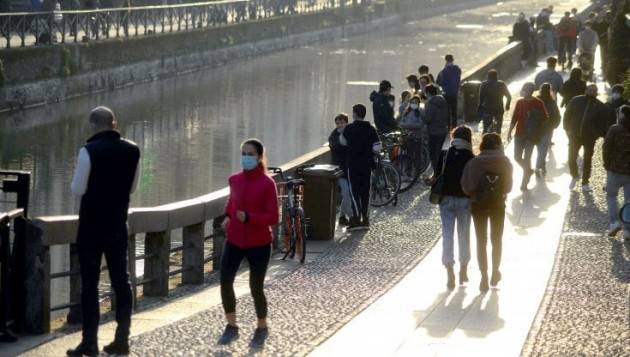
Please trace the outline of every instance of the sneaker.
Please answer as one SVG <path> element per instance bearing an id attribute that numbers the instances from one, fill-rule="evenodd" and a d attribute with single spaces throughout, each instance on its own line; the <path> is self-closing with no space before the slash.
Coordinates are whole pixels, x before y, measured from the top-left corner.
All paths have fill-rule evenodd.
<path id="1" fill-rule="evenodd" d="M 364 230 L 369 230 L 370 226 L 370 224 L 369 220 L 370 219 L 364 218 L 361 223 L 360 227 Z"/>
<path id="2" fill-rule="evenodd" d="M 349 225 L 349 221 L 345 216 L 341 216 L 338 222 L 339 226 L 347 226 Z"/>
<path id="3" fill-rule="evenodd" d="M 582 186 L 582 191 L 585 192 L 592 192 L 593 190 L 589 184 L 585 184 L 583 185 Z"/>
<path id="4" fill-rule="evenodd" d="M 250 343 L 250 347 L 254 349 L 259 349 L 263 348 L 266 340 L 269 334 L 268 329 L 267 327 L 263 328 L 256 328 L 254 334 Z"/>
<path id="5" fill-rule="evenodd" d="M 354 231 L 363 229 L 362 224 L 359 218 L 358 217 L 355 217 L 351 218 L 348 226 L 347 227 L 347 231 Z"/>
<path id="6" fill-rule="evenodd" d="M 113 342 L 103 348 L 103 351 L 109 355 L 128 355 L 129 353 L 129 345 L 128 341 L 124 341 L 116 340 L 116 338 Z"/>
<path id="7" fill-rule="evenodd" d="M 239 328 L 236 326 L 230 325 L 228 324 L 225 329 L 224 332 L 217 342 L 217 344 L 222 345 L 227 345 L 236 340 L 239 338 Z"/>
<path id="8" fill-rule="evenodd" d="M 572 178 L 571 182 L 570 183 L 569 188 L 570 190 L 574 190 L 577 184 L 578 179 L 576 178 Z"/>
<path id="9" fill-rule="evenodd" d="M 66 353 L 67 356 L 77 357 L 88 356 L 98 356 L 99 352 L 98 346 L 96 343 L 92 344 L 81 342 L 76 348 L 67 350 Z"/>
<path id="10" fill-rule="evenodd" d="M 615 237 L 617 234 L 621 229 L 622 228 L 620 223 L 619 222 L 615 222 L 615 223 L 610 224 L 608 229 L 607 234 L 609 237 Z"/>

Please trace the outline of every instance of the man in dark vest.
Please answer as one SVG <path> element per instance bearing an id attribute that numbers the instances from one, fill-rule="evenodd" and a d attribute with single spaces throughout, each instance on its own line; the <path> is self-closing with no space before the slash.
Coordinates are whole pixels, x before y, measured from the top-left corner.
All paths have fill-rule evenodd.
<path id="1" fill-rule="evenodd" d="M 72 183 L 72 192 L 81 198 L 77 243 L 81 275 L 82 341 L 76 348 L 67 351 L 68 356 L 95 356 L 99 353 L 97 336 L 99 319 L 98 285 L 102 258 L 104 254 L 115 296 L 117 328 L 114 341 L 103 349 L 108 354 L 128 354 L 129 350 L 128 340 L 131 318 L 132 296 L 127 268 L 127 257 L 128 237 L 126 224 L 130 193 L 134 192 L 138 177 L 139 149 L 135 144 L 122 138 L 116 129 L 117 123 L 113 112 L 107 107 L 97 107 L 90 112 L 89 122 L 94 134 L 80 150 L 76 169 Z"/>

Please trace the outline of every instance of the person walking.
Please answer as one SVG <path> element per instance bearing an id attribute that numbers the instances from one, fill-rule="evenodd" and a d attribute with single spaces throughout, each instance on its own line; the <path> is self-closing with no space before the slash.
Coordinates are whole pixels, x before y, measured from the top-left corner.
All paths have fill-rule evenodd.
<path id="1" fill-rule="evenodd" d="M 604 167 L 607 172 L 606 192 L 607 194 L 607 203 L 609 218 L 609 225 L 608 236 L 613 237 L 623 228 L 619 220 L 619 208 L 617 197 L 620 189 L 623 189 L 624 200 L 625 204 L 630 203 L 630 160 L 628 159 L 630 156 L 630 106 L 624 105 L 618 109 L 618 124 L 613 125 L 608 131 L 603 144 L 603 155 Z M 630 226 L 626 225 L 624 228 L 624 240 L 630 240 Z"/>
<path id="2" fill-rule="evenodd" d="M 593 69 L 596 49 L 599 43 L 599 37 L 597 33 L 592 28 L 592 22 L 586 21 L 584 30 L 578 34 L 577 48 L 579 49 L 580 56 L 587 56 L 590 68 Z"/>
<path id="3" fill-rule="evenodd" d="M 561 120 L 560 112 L 553 92 L 549 83 L 544 83 L 540 89 L 538 97 L 544 104 L 546 111 L 549 115 L 549 119 L 542 128 L 542 134 L 536 146 L 537 152 L 536 173 L 537 177 L 545 177 L 547 173 L 546 162 L 548 150 L 551 145 L 554 131 L 559 125 Z"/>
<path id="4" fill-rule="evenodd" d="M 373 115 L 376 128 L 380 134 L 385 134 L 396 130 L 398 126 L 394 117 L 394 108 L 390 101 L 392 86 L 390 82 L 386 80 L 380 81 L 378 92 L 374 91 L 370 94 L 370 99 L 373 103 Z"/>
<path id="5" fill-rule="evenodd" d="M 566 63 L 568 68 L 572 68 L 573 64 L 573 58 L 572 54 L 575 53 L 575 49 L 577 41 L 577 24 L 570 12 L 566 11 L 564 16 L 556 26 L 556 30 L 558 39 L 558 58 L 563 71 Z"/>
<path id="6" fill-rule="evenodd" d="M 223 228 L 226 232 L 226 240 L 220 266 L 220 286 L 222 303 L 227 322 L 224 332 L 217 341 L 218 345 L 226 345 L 239 338 L 239 329 L 236 316 L 236 301 L 234 289 L 234 281 L 242 260 L 246 258 L 249 268 L 249 283 L 257 318 L 257 325 L 250 343 L 251 348 L 262 348 L 269 334 L 267 323 L 268 310 L 266 297 L 264 293 L 264 282 L 271 254 L 272 226 L 279 224 L 279 210 L 276 183 L 267 173 L 266 154 L 263 143 L 257 139 L 248 139 L 241 144 L 241 171 L 231 175 L 228 181 L 230 191 L 225 210 L 225 217 L 222 223 Z"/>
<path id="7" fill-rule="evenodd" d="M 608 125 L 609 127 L 616 124 L 618 116 L 617 114 L 620 107 L 624 105 L 630 105 L 630 101 L 626 100 L 624 97 L 624 92 L 625 90 L 622 84 L 616 84 L 612 86 L 609 101 L 606 103 L 609 109 L 610 117 Z"/>
<path id="8" fill-rule="evenodd" d="M 532 43 L 530 38 L 531 36 L 530 30 L 531 31 L 530 25 L 524 13 L 520 12 L 518 16 L 517 20 L 513 26 L 512 35 L 512 39 L 515 41 L 521 41 L 523 48 L 523 52 L 521 58 L 521 64 L 524 69 L 527 65 L 528 60 L 532 53 Z"/>
<path id="9" fill-rule="evenodd" d="M 443 151 L 438 164 L 437 171 L 441 173 L 442 187 L 442 198 L 439 205 L 442 228 L 442 262 L 447 271 L 447 288 L 452 290 L 455 286 L 454 259 L 454 237 L 455 225 L 457 225 L 458 253 L 460 266 L 459 275 L 460 286 L 468 281 L 467 266 L 470 260 L 470 221 L 471 217 L 469 197 L 463 192 L 461 182 L 463 172 L 466 165 L 474 156 L 472 152 L 472 132 L 468 127 L 460 126 L 452 131 L 451 147 L 447 150 Z"/>
<path id="10" fill-rule="evenodd" d="M 569 140 L 568 163 L 571 175 L 573 179 L 570 185 L 570 189 L 574 189 L 577 183 L 579 177 L 577 160 L 580 149 L 584 149 L 582 181 L 582 189 L 585 193 L 593 191 L 589 184 L 591 173 L 592 158 L 594 151 L 595 142 L 599 137 L 604 136 L 608 121 L 608 110 L 604 104 L 597 99 L 598 90 L 595 84 L 587 85 L 586 94 L 574 97 L 568 104 L 563 117 L 563 127 L 567 134 Z"/>
<path id="11" fill-rule="evenodd" d="M 595 19 L 595 20 L 592 24 L 592 29 L 597 33 L 599 41 L 598 42 L 600 50 L 600 55 L 602 67 L 601 66 L 603 77 L 606 78 L 606 68 L 608 48 L 608 37 L 610 24 L 610 20 L 612 16 L 610 11 L 601 11 Z"/>
<path id="12" fill-rule="evenodd" d="M 445 57 L 445 66 L 439 73 L 437 79 L 437 83 L 442 89 L 448 105 L 450 121 L 449 122 L 449 129 L 455 128 L 457 125 L 457 117 L 458 111 L 457 102 L 461 78 L 461 71 L 460 67 L 454 64 L 454 56 L 448 53 Z"/>
<path id="13" fill-rule="evenodd" d="M 549 8 L 543 8 L 540 12 L 536 19 L 536 28 L 543 33 L 545 53 L 551 53 L 555 52 L 554 39 L 554 28 L 550 20 L 551 12 Z"/>
<path id="14" fill-rule="evenodd" d="M 502 130 L 504 110 L 509 111 L 512 98 L 506 85 L 503 81 L 498 80 L 498 72 L 492 68 L 487 74 L 487 80 L 481 84 L 479 92 L 479 105 L 478 112 L 483 122 L 483 134 L 491 131 L 500 134 Z M 504 104 L 504 97 L 507 102 Z"/>
<path id="15" fill-rule="evenodd" d="M 352 202 L 353 214 L 348 227 L 349 231 L 369 229 L 369 196 L 371 180 L 371 171 L 374 167 L 374 153 L 380 151 L 380 141 L 376 130 L 369 122 L 365 121 L 366 109 L 364 105 L 360 104 L 353 105 L 353 122 L 346 127 L 340 137 L 341 144 L 348 147 L 347 162 L 347 176 L 350 184 L 353 200 Z"/>
<path id="16" fill-rule="evenodd" d="M 561 75 L 556 71 L 557 61 L 556 57 L 548 57 L 546 61 L 547 65 L 546 69 L 542 70 L 536 75 L 534 83 L 536 89 L 540 89 L 543 83 L 550 83 L 554 92 L 554 93 L 558 93 L 562 90 L 563 84 L 563 79 Z"/>
<path id="17" fill-rule="evenodd" d="M 341 194 L 341 199 L 339 219 L 338 223 L 341 226 L 347 226 L 349 223 L 349 219 L 353 216 L 352 205 L 352 196 L 349 183 L 347 177 L 347 147 L 342 145 L 341 144 L 339 139 L 345 128 L 348 124 L 349 119 L 347 115 L 343 113 L 339 113 L 334 119 L 336 128 L 331 133 L 328 138 L 330 151 L 331 151 L 332 164 L 338 166 L 343 172 L 342 176 L 338 178 L 338 184 Z"/>
<path id="18" fill-rule="evenodd" d="M 508 133 L 508 141 L 512 140 L 512 132 L 516 129 L 514 137 L 514 159 L 523 170 L 523 176 L 520 188 L 523 191 L 527 191 L 529 182 L 531 177 L 534 172 L 531 166 L 531 158 L 534 146 L 538 143 L 542 136 L 544 127 L 549 117 L 544 104 L 541 100 L 533 96 L 535 88 L 534 83 L 528 82 L 523 85 L 520 95 L 523 97 L 517 101 Z"/>
<path id="19" fill-rule="evenodd" d="M 576 96 L 584 94 L 586 89 L 587 83 L 582 79 L 583 73 L 580 68 L 573 68 L 570 73 L 569 79 L 564 83 L 560 92 L 562 96 L 562 101 L 560 106 L 564 107 Z"/>
<path id="20" fill-rule="evenodd" d="M 73 193 L 81 198 L 77 244 L 81 282 L 82 340 L 76 348 L 67 351 L 67 356 L 95 356 L 99 354 L 97 334 L 100 316 L 98 294 L 98 286 L 101 270 L 101 260 L 104 254 L 116 302 L 115 316 L 117 325 L 113 342 L 103 348 L 107 354 L 129 354 L 129 336 L 131 324 L 132 296 L 127 265 L 128 247 L 127 220 L 130 196 L 135 190 L 138 181 L 140 152 L 135 143 L 122 138 L 117 129 L 118 123 L 112 110 L 106 107 L 100 106 L 93 109 L 89 115 L 89 122 L 93 135 L 87 141 L 86 145 L 80 149 L 71 188 Z"/>
<path id="21" fill-rule="evenodd" d="M 428 98 L 425 104 L 425 118 L 429 140 L 429 154 L 434 173 L 433 178 L 429 179 L 428 183 L 435 179 L 438 172 L 437 169 L 439 158 L 445 138 L 448 133 L 449 117 L 449 112 L 447 100 L 442 96 L 437 94 L 437 88 L 433 85 L 428 85 L 425 89 Z"/>
<path id="22" fill-rule="evenodd" d="M 480 290 L 484 292 L 489 289 L 489 285 L 496 286 L 502 278 L 500 268 L 502 253 L 502 239 L 504 227 L 506 198 L 512 187 L 512 165 L 503 152 L 503 146 L 500 135 L 493 133 L 485 133 L 482 138 L 480 146 L 480 154 L 467 163 L 462 174 L 461 185 L 463 193 L 471 198 L 471 212 L 474 223 L 477 240 L 477 255 L 478 263 L 481 274 Z M 489 283 L 488 278 L 487 246 L 488 238 L 488 225 L 490 241 L 492 246 L 492 275 Z"/>

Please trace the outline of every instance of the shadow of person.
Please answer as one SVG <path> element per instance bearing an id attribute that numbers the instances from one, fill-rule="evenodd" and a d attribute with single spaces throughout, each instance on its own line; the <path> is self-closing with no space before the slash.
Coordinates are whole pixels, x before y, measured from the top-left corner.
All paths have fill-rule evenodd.
<path id="1" fill-rule="evenodd" d="M 481 300 L 477 305 L 475 303 L 468 314 L 471 318 L 468 323 L 462 324 L 460 327 L 468 337 L 479 338 L 483 338 L 495 331 L 502 329 L 505 325 L 505 320 L 499 316 L 499 297 L 497 289 L 492 289 L 484 305 L 483 299 L 484 295 L 480 295 L 476 300 Z"/>
<path id="2" fill-rule="evenodd" d="M 466 286 L 460 286 L 454 295 L 449 299 L 450 292 L 443 293 L 439 294 L 436 300 L 436 303 L 430 314 L 441 317 L 439 323 L 432 323 L 430 315 L 420 321 L 416 325 L 425 325 L 421 327 L 426 329 L 428 334 L 433 337 L 440 338 L 446 337 L 451 331 L 455 329 L 460 320 L 464 315 L 468 307 L 464 308 L 463 303 L 466 297 Z"/>
<path id="3" fill-rule="evenodd" d="M 562 196 L 549 190 L 547 183 L 543 180 L 537 180 L 530 197 L 532 202 L 532 208 L 542 212 L 546 211 L 550 207 L 559 201 Z"/>

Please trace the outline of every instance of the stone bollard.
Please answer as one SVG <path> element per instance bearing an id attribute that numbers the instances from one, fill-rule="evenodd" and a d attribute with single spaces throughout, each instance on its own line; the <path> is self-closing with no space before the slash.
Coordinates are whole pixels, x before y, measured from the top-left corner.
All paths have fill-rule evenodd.
<path id="1" fill-rule="evenodd" d="M 147 257 L 144 264 L 145 280 L 149 280 L 144 286 L 144 296 L 158 297 L 167 296 L 169 288 L 169 274 L 170 236 L 170 230 L 168 231 L 150 233 L 146 233 L 145 240 L 145 253 Z"/>
<path id="2" fill-rule="evenodd" d="M 199 284 L 203 283 L 204 267 L 204 236 L 205 222 L 183 227 L 183 257 L 182 266 L 183 270 L 182 275 L 182 282 L 185 284 Z"/>
<path id="3" fill-rule="evenodd" d="M 26 295 L 25 308 L 24 332 L 34 334 L 44 334 L 50 332 L 50 256 L 49 247 L 43 244 L 43 228 L 28 223 L 26 232 L 27 236 L 27 240 L 25 248 L 25 291 Z"/>

